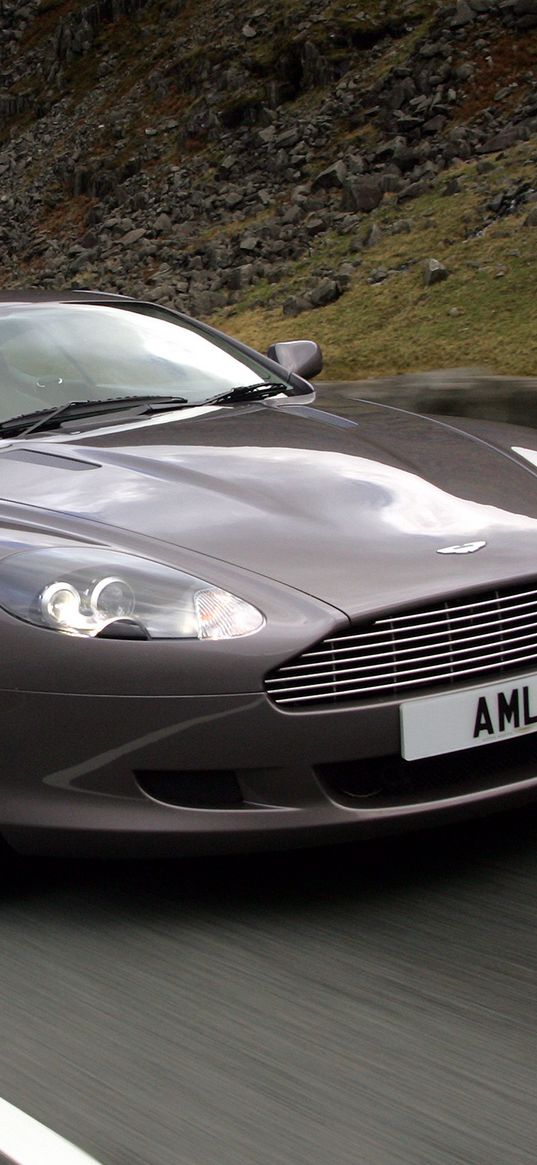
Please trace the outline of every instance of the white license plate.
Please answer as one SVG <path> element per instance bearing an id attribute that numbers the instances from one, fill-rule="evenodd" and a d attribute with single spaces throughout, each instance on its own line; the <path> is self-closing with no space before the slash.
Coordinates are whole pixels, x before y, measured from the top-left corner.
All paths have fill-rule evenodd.
<path id="1" fill-rule="evenodd" d="M 462 750 L 537 731 L 537 675 L 531 675 L 508 682 L 487 685 L 437 696 L 424 697 L 404 702 L 400 708 L 401 752 L 404 759 L 411 760 Z"/>

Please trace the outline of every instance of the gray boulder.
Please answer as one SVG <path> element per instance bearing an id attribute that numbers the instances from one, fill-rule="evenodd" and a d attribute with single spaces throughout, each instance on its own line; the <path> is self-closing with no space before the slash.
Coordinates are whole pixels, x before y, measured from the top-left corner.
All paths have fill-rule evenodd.
<path id="1" fill-rule="evenodd" d="M 426 261 L 424 273 L 424 280 L 425 286 L 430 286 L 445 281 L 448 277 L 448 271 L 442 263 L 432 257 Z"/>
<path id="2" fill-rule="evenodd" d="M 342 292 L 341 284 L 337 280 L 329 278 L 324 278 L 309 294 L 309 298 L 313 307 L 322 307 L 334 302 L 341 296 Z"/>
<path id="3" fill-rule="evenodd" d="M 479 154 L 498 152 L 511 146 L 521 139 L 523 132 L 520 126 L 507 126 L 486 140 L 478 149 Z"/>
<path id="4" fill-rule="evenodd" d="M 450 22 L 452 27 L 457 28 L 465 26 L 475 21 L 477 13 L 466 0 L 458 0 L 455 13 L 452 17 Z"/>
<path id="5" fill-rule="evenodd" d="M 344 160 L 340 159 L 332 165 L 321 171 L 313 180 L 311 185 L 312 191 L 324 189 L 326 190 L 335 188 L 339 188 L 343 186 L 347 173 L 347 169 Z"/>
<path id="6" fill-rule="evenodd" d="M 375 209 L 383 199 L 383 192 L 379 180 L 371 176 L 363 175 L 345 180 L 342 201 L 342 209 L 348 211 L 356 211 L 368 213 Z"/>

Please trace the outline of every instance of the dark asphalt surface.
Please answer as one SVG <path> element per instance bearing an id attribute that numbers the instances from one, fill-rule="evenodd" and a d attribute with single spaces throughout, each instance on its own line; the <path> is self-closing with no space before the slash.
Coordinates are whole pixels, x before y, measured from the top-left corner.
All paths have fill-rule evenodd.
<path id="1" fill-rule="evenodd" d="M 316 1165 L 534 1165 L 537 1140 L 536 969 L 537 947 L 537 808 L 413 836 L 301 853 L 156 864 L 25 863 L 2 873 L 0 1095 L 94 1154 L 103 1165 Z"/>

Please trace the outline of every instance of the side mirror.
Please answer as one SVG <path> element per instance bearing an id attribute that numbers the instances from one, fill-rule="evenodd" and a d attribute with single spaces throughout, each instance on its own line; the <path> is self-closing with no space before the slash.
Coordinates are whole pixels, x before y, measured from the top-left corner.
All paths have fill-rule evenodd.
<path id="1" fill-rule="evenodd" d="M 323 366 L 323 360 L 321 348 L 316 342 L 309 340 L 295 340 L 276 343 L 270 346 L 267 352 L 267 356 L 279 364 L 289 372 L 294 373 L 308 380 L 319 374 Z"/>

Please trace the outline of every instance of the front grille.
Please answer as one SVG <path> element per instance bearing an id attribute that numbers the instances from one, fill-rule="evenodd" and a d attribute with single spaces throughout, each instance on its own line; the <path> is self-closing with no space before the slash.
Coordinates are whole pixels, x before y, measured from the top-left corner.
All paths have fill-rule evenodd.
<path id="1" fill-rule="evenodd" d="M 323 640 L 269 675 L 265 680 L 266 691 L 276 704 L 292 708 L 392 697 L 467 680 L 475 676 L 488 681 L 525 668 L 531 670 L 537 665 L 537 583 L 521 588 L 496 590 L 435 603 L 423 609 L 391 615 Z"/>

